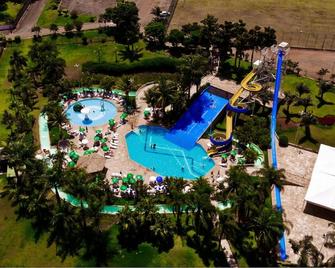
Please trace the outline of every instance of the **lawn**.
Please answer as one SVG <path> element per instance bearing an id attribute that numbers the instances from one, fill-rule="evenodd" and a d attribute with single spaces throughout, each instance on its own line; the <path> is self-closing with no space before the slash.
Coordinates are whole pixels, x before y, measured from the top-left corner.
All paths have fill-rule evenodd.
<path id="1" fill-rule="evenodd" d="M 66 17 L 64 14 L 60 16 L 59 17 L 57 9 L 53 9 L 52 6 L 53 6 L 53 2 L 52 0 L 48 0 L 48 1 L 43 10 L 36 24 L 42 28 L 47 28 L 53 23 L 58 25 L 59 26 L 63 26 L 68 23 L 70 23 L 73 21 L 70 16 L 69 13 Z M 79 14 L 77 20 L 84 22 L 90 22 L 93 18 L 95 21 L 95 17 L 91 15 L 87 14 Z"/>
<path id="2" fill-rule="evenodd" d="M 47 267 L 65 266 L 69 267 L 74 266 L 93 266 L 79 258 L 69 257 L 63 263 L 56 255 L 56 250 L 54 245 L 47 249 L 47 236 L 43 235 L 35 244 L 34 233 L 29 220 L 24 220 L 16 221 L 16 215 L 8 200 L 0 198 L 0 257 L 0 266 L 34 266 L 38 267 L 42 266 Z M 121 267 L 147 266 L 192 267 L 204 267 L 203 262 L 197 254 L 194 249 L 187 247 L 180 237 L 175 237 L 175 246 L 167 253 L 158 253 L 157 249 L 148 244 L 141 244 L 137 251 L 128 252 L 119 248 L 117 241 L 117 227 L 115 224 L 110 231 L 110 241 L 112 248 L 116 255 L 109 260 L 108 266 Z M 0 176 L 0 190 L 4 184 L 4 178 Z"/>
<path id="3" fill-rule="evenodd" d="M 236 21 L 242 19 L 251 26 L 257 25 L 264 26 L 272 26 L 279 32 L 314 32 L 325 33 L 334 32 L 333 25 L 335 25 L 335 5 L 333 0 L 326 0 L 322 1 L 316 0 L 303 1 L 291 0 L 283 0 L 279 1 L 271 0 L 241 0 L 237 1 L 231 0 L 179 0 L 177 7 L 172 20 L 170 28 L 175 28 L 187 23 L 198 21 L 202 20 L 207 14 L 211 14 L 219 18 L 220 22 L 227 20 L 232 20 Z"/>
<path id="4" fill-rule="evenodd" d="M 6 14 L 12 18 L 13 19 L 15 19 L 18 13 L 22 7 L 22 4 L 18 4 L 11 2 L 7 2 L 7 10 L 6 10 L 0 13 Z M 2 25 L 6 24 L 6 21 L 4 21 L 0 20 L 0 25 Z"/>

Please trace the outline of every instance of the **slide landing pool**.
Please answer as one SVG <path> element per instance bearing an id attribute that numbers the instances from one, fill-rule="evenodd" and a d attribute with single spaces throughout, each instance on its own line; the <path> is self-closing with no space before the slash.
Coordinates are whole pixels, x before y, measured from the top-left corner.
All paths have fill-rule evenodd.
<path id="1" fill-rule="evenodd" d="M 212 123 L 228 104 L 228 100 L 216 94 L 214 88 L 210 87 L 206 88 L 197 99 L 195 99 L 189 108 L 165 136 L 165 138 L 175 144 L 188 150 L 192 149 L 192 148 Z"/>
<path id="2" fill-rule="evenodd" d="M 197 144 L 192 147 L 192 149 L 188 150 L 173 143 L 166 139 L 165 137 L 168 130 L 162 127 L 150 126 L 140 126 L 139 128 L 127 134 L 126 139 L 129 156 L 132 160 L 149 169 L 163 176 L 182 177 L 186 179 L 196 179 L 201 176 L 205 176 L 215 165 L 214 161 L 209 157 L 201 145 Z"/>

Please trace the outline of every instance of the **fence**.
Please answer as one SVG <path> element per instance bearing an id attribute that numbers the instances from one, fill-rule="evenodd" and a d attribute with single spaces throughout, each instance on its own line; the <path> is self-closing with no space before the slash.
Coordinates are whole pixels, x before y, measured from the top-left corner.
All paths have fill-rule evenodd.
<path id="1" fill-rule="evenodd" d="M 319 33 L 297 32 L 278 32 L 277 35 L 277 40 L 284 41 L 288 42 L 289 43 L 291 47 L 311 49 L 324 50 L 335 50 L 335 32 L 333 33 Z"/>

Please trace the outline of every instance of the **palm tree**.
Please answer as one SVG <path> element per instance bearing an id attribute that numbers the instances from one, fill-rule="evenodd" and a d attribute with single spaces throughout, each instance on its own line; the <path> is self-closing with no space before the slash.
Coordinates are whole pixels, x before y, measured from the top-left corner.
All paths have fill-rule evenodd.
<path id="1" fill-rule="evenodd" d="M 307 111 L 307 108 L 311 106 L 313 106 L 312 100 L 310 96 L 302 98 L 298 98 L 298 99 L 295 105 L 298 106 L 300 105 L 304 107 L 304 113 L 308 112 Z"/>
<path id="2" fill-rule="evenodd" d="M 305 137 L 310 140 L 312 139 L 310 127 L 311 125 L 315 125 L 317 123 L 317 119 L 316 118 L 313 114 L 309 112 L 306 112 L 301 115 L 301 120 L 300 125 L 305 127 Z"/>
<path id="3" fill-rule="evenodd" d="M 188 92 L 188 99 L 190 99 L 190 90 L 192 85 L 195 85 L 197 90 L 198 90 L 201 83 L 201 81 L 202 77 L 206 75 L 208 71 L 209 67 L 208 60 L 205 58 L 201 56 L 197 55 L 193 55 L 191 56 L 186 56 L 182 58 L 182 62 L 179 68 L 181 86 L 187 90 Z"/>
<path id="4" fill-rule="evenodd" d="M 239 232 L 239 227 L 236 222 L 233 211 L 230 209 L 226 209 L 224 210 L 217 211 L 218 215 L 218 219 L 217 226 L 219 236 L 218 237 L 218 245 L 220 251 L 221 249 L 221 241 L 224 237 L 230 240 L 234 240 Z"/>
<path id="5" fill-rule="evenodd" d="M 296 99 L 296 95 L 289 92 L 286 92 L 285 94 L 285 98 L 286 108 L 287 114 L 290 114 L 290 110 L 289 112 L 290 107 Z"/>
<path id="6" fill-rule="evenodd" d="M 262 92 L 258 94 L 259 99 L 260 98 L 262 105 L 262 112 L 264 112 L 266 105 L 271 101 L 273 97 L 273 93 L 271 91 L 267 90 L 263 90 Z"/>
<path id="7" fill-rule="evenodd" d="M 169 177 L 171 178 L 166 178 L 165 182 L 167 186 L 167 202 L 172 208 L 173 213 L 176 217 L 176 224 L 177 232 L 181 234 L 182 228 L 181 217 L 186 204 L 187 202 L 187 194 L 183 192 L 187 184 L 186 180 Z"/>
<path id="8" fill-rule="evenodd" d="M 298 92 L 300 98 L 303 95 L 301 94 L 306 94 L 310 93 L 311 90 L 305 85 L 303 83 L 299 83 L 296 87 L 297 92 Z"/>
<path id="9" fill-rule="evenodd" d="M 319 76 L 319 80 L 323 80 L 324 76 L 328 73 L 329 73 L 329 70 L 326 68 L 321 68 L 317 73 Z"/>
<path id="10" fill-rule="evenodd" d="M 41 29 L 39 26 L 33 26 L 31 30 L 31 32 L 34 32 L 37 38 L 38 37 L 39 37 Z"/>
<path id="11" fill-rule="evenodd" d="M 252 50 L 250 64 L 252 67 L 254 55 L 255 49 L 256 51 L 260 48 L 262 35 L 261 34 L 261 27 L 257 25 L 254 28 L 249 30 L 249 46 L 250 46 Z"/>
<path id="12" fill-rule="evenodd" d="M 146 101 L 147 105 L 153 108 L 154 114 L 155 116 L 155 111 L 157 107 L 159 96 L 159 95 L 158 91 L 156 87 L 153 87 L 144 92 L 144 100 Z"/>
<path id="13" fill-rule="evenodd" d="M 8 81 L 12 82 L 15 81 L 16 81 L 22 77 L 22 72 L 27 65 L 27 59 L 23 56 L 21 51 L 15 50 L 14 49 L 13 53 L 10 58 L 9 63 L 11 67 L 8 72 Z"/>
<path id="14" fill-rule="evenodd" d="M 265 181 L 269 186 L 275 185 L 280 189 L 282 189 L 283 185 L 283 180 L 284 182 L 286 178 L 284 169 L 276 169 L 272 167 L 265 167 L 256 172 L 258 173 L 256 174 L 261 176 L 263 181 Z"/>
<path id="15" fill-rule="evenodd" d="M 319 84 L 319 93 L 320 101 L 325 102 L 323 98 L 323 95 L 328 92 L 332 90 L 333 86 L 328 82 L 321 80 Z"/>
<path id="16" fill-rule="evenodd" d="M 58 24 L 53 24 L 55 23 L 51 24 L 49 27 L 49 30 L 53 33 L 54 37 L 56 35 L 59 29 L 57 25 Z"/>

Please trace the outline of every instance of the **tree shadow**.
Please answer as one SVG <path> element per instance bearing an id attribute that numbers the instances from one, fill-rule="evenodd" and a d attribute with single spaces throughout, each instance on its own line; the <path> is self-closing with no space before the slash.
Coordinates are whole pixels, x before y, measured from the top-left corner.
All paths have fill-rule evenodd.
<path id="1" fill-rule="evenodd" d="M 283 112 L 286 118 L 285 121 L 286 125 L 287 124 L 291 121 L 292 118 L 299 118 L 299 114 L 295 113 L 290 113 L 287 109 L 283 109 Z"/>
<path id="2" fill-rule="evenodd" d="M 318 100 L 319 102 L 317 106 L 317 108 L 320 108 L 325 105 L 331 105 L 335 104 L 333 102 L 329 102 L 325 100 L 321 97 L 319 96 L 315 96 Z"/>
<path id="3" fill-rule="evenodd" d="M 318 141 L 312 137 L 308 136 L 303 136 L 305 137 L 300 138 L 298 144 L 302 144 L 307 141 L 309 141 L 314 144 L 320 143 Z"/>

